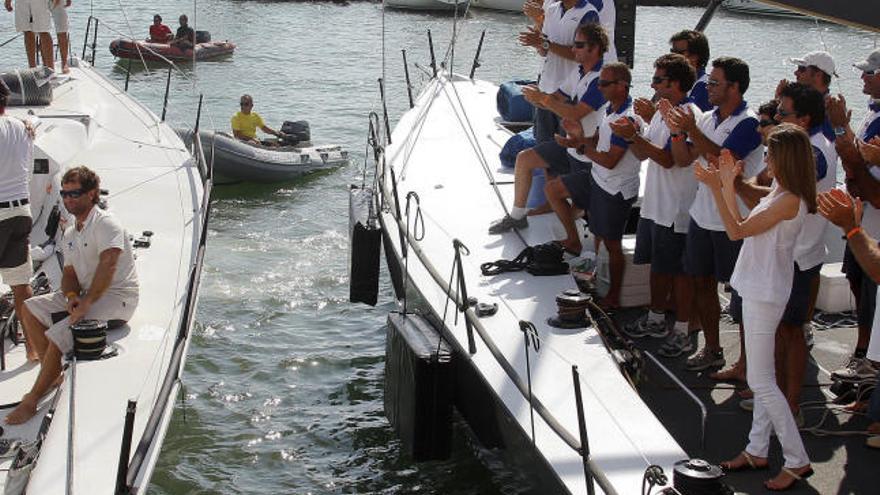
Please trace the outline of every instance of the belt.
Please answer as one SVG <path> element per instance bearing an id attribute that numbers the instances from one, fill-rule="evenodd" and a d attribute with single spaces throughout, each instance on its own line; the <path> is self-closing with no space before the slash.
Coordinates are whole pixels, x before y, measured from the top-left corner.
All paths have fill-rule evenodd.
<path id="1" fill-rule="evenodd" d="M 9 201 L 0 202 L 0 208 L 9 208 L 27 205 L 29 204 L 29 200 L 25 197 L 24 199 Z"/>

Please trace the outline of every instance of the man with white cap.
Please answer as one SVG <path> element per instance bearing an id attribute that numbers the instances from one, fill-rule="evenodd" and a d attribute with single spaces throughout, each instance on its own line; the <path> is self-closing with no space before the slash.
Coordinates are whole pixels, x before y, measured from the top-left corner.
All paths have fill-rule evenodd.
<path id="1" fill-rule="evenodd" d="M 859 153 L 856 141 L 866 142 L 880 135 L 880 49 L 872 52 L 865 60 L 854 65 L 861 73 L 863 92 L 869 96 L 867 114 L 859 128 L 855 132 L 850 125 L 851 111 L 847 109 L 846 101 L 842 94 L 828 99 L 826 106 L 836 136 L 835 145 L 845 170 L 848 191 L 863 201 L 864 213 L 860 227 L 873 238 L 880 238 L 880 163 L 868 163 Z M 858 337 L 854 353 L 846 367 L 831 374 L 833 378 L 848 381 L 859 381 L 872 378 L 876 373 L 874 365 L 865 357 L 870 343 L 871 329 L 874 319 L 877 284 L 863 271 L 850 252 L 844 255 L 844 270 L 849 280 L 858 305 Z"/>
<path id="2" fill-rule="evenodd" d="M 788 62 L 797 66 L 794 73 L 796 82 L 816 89 L 827 98 L 830 96 L 830 84 L 833 76 L 839 77 L 836 72 L 836 65 L 831 55 L 824 51 L 812 51 L 799 58 L 790 58 Z M 826 117 L 826 121 L 822 128 L 822 133 L 833 143 L 835 136 L 830 122 Z M 783 79 L 777 85 L 775 98 L 778 100 L 782 91 L 789 83 L 788 79 Z"/>

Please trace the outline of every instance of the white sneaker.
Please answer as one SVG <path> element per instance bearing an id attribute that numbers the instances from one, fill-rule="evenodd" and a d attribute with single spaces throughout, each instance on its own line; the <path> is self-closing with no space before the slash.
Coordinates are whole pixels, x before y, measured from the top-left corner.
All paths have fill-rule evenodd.
<path id="1" fill-rule="evenodd" d="M 661 357 L 670 358 L 674 358 L 685 354 L 689 354 L 693 352 L 695 347 L 688 334 L 684 333 L 671 333 L 666 342 L 657 352 Z"/>
<path id="2" fill-rule="evenodd" d="M 858 382 L 873 379 L 877 376 L 878 371 L 869 359 L 852 356 L 845 367 L 837 370 L 831 373 L 832 379 L 850 382 Z"/>

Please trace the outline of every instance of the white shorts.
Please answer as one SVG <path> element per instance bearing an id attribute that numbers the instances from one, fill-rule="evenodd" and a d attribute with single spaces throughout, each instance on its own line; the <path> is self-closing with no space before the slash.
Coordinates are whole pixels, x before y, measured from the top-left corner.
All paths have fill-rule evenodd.
<path id="1" fill-rule="evenodd" d="M 41 33 L 50 33 L 52 30 L 52 24 L 50 10 L 49 8 L 52 0 L 16 0 L 14 7 L 15 24 L 17 32 L 25 32 L 29 31 Z"/>
<path id="2" fill-rule="evenodd" d="M 28 285 L 33 275 L 32 260 L 29 252 L 27 261 L 21 265 L 11 268 L 0 268 L 0 282 L 11 287 L 21 285 Z"/>
<path id="3" fill-rule="evenodd" d="M 65 0 L 61 0 L 56 7 L 52 8 L 51 5 L 51 0 L 49 0 L 50 4 L 50 9 L 56 33 L 69 33 L 69 25 L 68 16 L 66 11 Z"/>
<path id="4" fill-rule="evenodd" d="M 52 293 L 33 297 L 25 301 L 27 308 L 35 318 L 48 328 L 45 336 L 58 346 L 63 355 L 73 350 L 73 338 L 69 326 L 69 319 L 67 311 L 67 299 L 65 295 L 58 291 Z M 85 318 L 105 321 L 116 320 L 128 321 L 133 315 L 138 303 L 138 298 L 124 297 L 116 294 L 106 293 L 91 306 L 86 314 Z"/>

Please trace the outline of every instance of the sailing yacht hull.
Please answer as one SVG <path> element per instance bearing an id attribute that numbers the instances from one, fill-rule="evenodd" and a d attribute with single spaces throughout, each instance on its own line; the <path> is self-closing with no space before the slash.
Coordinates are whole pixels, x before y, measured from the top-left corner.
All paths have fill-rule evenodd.
<path id="1" fill-rule="evenodd" d="M 495 438 L 511 458 L 535 471 L 530 480 L 561 493 L 587 493 L 583 459 L 577 453 L 579 430 L 571 367 L 580 369 L 591 460 L 618 493 L 638 493 L 645 468 L 654 463 L 670 469 L 673 463 L 687 457 L 626 381 L 594 329 L 559 330 L 548 326 L 545 319 L 555 314 L 555 294 L 574 285 L 570 276 L 535 277 L 519 272 L 483 278 L 478 264 L 501 258 L 512 259 L 526 244 L 514 235 L 488 236 L 485 229 L 490 220 L 504 215 L 499 200 L 509 205 L 512 195 L 512 177 L 501 173 L 497 152 L 511 134 L 497 123 L 494 84 L 443 74 L 428 85 L 413 108 L 401 117 L 386 148 L 386 168 L 380 168 L 380 210 L 389 269 L 400 294 L 405 287 L 419 295 L 426 311 L 457 350 L 460 361 L 473 375 L 460 381 L 472 407 L 460 409 L 464 417 L 484 419 L 473 429 L 478 437 Z M 453 299 L 461 298 L 456 280 L 450 278 L 455 260 L 454 239 L 463 243 L 461 266 L 469 296 L 500 306 L 496 315 L 479 319 L 469 308 L 466 319 L 474 326 L 470 337 L 464 315 L 457 315 Z M 534 245 L 558 236 L 558 224 L 552 216 L 532 217 L 523 241 Z M 530 349 L 528 370 L 520 321 L 533 322 L 540 340 L 540 350 Z M 527 381 L 533 386 L 534 430 L 528 394 L 523 392 Z M 424 229 L 412 229 L 419 213 L 424 220 Z"/>

